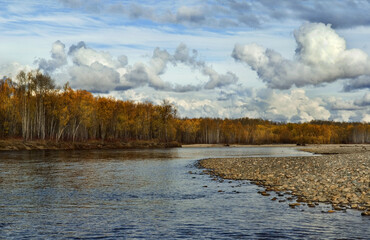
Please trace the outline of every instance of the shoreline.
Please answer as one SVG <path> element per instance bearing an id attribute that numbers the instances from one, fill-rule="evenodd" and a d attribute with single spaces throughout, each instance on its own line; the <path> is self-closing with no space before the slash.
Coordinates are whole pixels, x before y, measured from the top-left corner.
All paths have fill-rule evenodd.
<path id="1" fill-rule="evenodd" d="M 249 145 L 237 144 L 183 144 L 182 147 L 185 148 L 240 148 L 263 147 L 297 147 L 297 145 L 295 144 L 265 144 L 253 145 L 247 144 Z"/>
<path id="2" fill-rule="evenodd" d="M 7 139 L 5 140 L 0 140 L 0 151 L 26 151 L 49 150 L 84 150 L 107 149 L 133 149 L 154 148 L 152 149 L 161 148 L 170 148 L 181 147 L 181 144 L 174 142 L 169 142 L 167 143 L 155 141 L 129 141 L 125 142 L 121 141 L 104 141 L 92 140 L 84 142 L 71 142 L 61 141 L 57 142 L 48 140 L 39 140 L 25 141 L 18 139 Z"/>
<path id="3" fill-rule="evenodd" d="M 296 198 L 296 202 L 287 202 L 293 208 L 302 204 L 306 204 L 310 207 L 314 207 L 319 203 L 331 203 L 333 210 L 328 211 L 332 212 L 344 210 L 348 208 L 361 210 L 363 215 L 370 216 L 370 145 L 366 144 L 353 144 L 351 145 L 311 145 L 304 147 L 296 147 L 300 150 L 321 155 L 294 157 L 268 157 L 264 158 L 258 157 L 239 158 L 205 159 L 199 161 L 199 166 L 208 169 L 208 174 L 216 176 L 224 179 L 241 180 L 248 180 L 253 183 L 264 187 L 265 191 L 258 192 L 264 196 L 269 196 L 269 191 L 277 192 L 279 197 L 284 197 L 284 195 L 292 195 Z M 285 199 L 274 198 L 270 200 L 278 200 L 282 202 L 293 199 L 289 197 Z"/>

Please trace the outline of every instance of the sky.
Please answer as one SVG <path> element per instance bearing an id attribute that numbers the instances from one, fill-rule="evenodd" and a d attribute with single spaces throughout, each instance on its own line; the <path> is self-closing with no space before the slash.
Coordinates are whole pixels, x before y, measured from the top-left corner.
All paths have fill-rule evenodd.
<path id="1" fill-rule="evenodd" d="M 19 71 L 37 69 L 55 79 L 57 85 L 62 86 L 67 82 L 75 89 L 85 89 L 97 96 L 112 96 L 118 99 L 139 102 L 148 101 L 160 105 L 165 99 L 177 108 L 179 117 L 258 118 L 281 122 L 305 122 L 316 120 L 370 122 L 370 0 L 304 0 L 300 1 L 280 0 L 211 0 L 185 1 L 151 0 L 141 1 L 119 0 L 37 0 L 0 0 L 0 76 L 7 76 L 15 80 Z"/>

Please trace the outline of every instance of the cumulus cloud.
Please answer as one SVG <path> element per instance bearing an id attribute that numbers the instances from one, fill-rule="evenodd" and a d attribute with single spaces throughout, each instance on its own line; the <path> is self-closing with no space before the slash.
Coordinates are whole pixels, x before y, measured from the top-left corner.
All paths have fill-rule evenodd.
<path id="1" fill-rule="evenodd" d="M 191 85 L 189 84 L 185 85 L 173 84 L 163 81 L 161 77 L 165 72 L 168 64 L 175 66 L 179 64 L 183 64 L 193 69 L 200 71 L 201 73 L 209 78 L 208 82 L 204 85 L 204 89 L 214 89 L 229 85 L 234 84 L 238 81 L 238 77 L 233 72 L 228 72 L 225 74 L 220 74 L 211 67 L 209 66 L 203 61 L 197 58 L 198 54 L 196 50 L 189 49 L 185 44 L 181 43 L 175 50 L 174 54 L 170 54 L 167 50 L 162 50 L 158 48 L 154 49 L 153 54 L 148 65 L 142 63 L 134 65 L 124 76 L 125 79 L 133 84 L 139 84 L 136 86 L 142 86 L 146 84 L 156 89 L 161 90 L 178 92 L 195 91 L 202 89 L 202 85 Z"/>
<path id="2" fill-rule="evenodd" d="M 189 49 L 185 44 L 181 43 L 171 55 L 166 49 L 155 48 L 148 62 L 139 62 L 129 65 L 127 56 L 123 55 L 116 57 L 112 56 L 109 52 L 99 51 L 89 47 L 82 41 L 69 47 L 68 54 L 65 53 L 65 46 L 62 42 L 58 41 L 53 44 L 50 60 L 42 59 L 38 60 L 39 68 L 50 74 L 58 69 L 67 65 L 63 71 L 58 73 L 58 79 L 68 76 L 64 81 L 70 81 L 71 86 L 75 88 L 80 88 L 99 93 L 115 90 L 126 90 L 139 87 L 148 86 L 157 90 L 179 92 L 198 91 L 202 89 L 213 89 L 235 84 L 238 80 L 237 76 L 231 72 L 224 74 L 219 73 L 203 61 L 198 58 L 198 51 Z M 175 67 L 181 64 L 199 72 L 208 77 L 208 81 L 204 84 L 175 84 L 163 80 L 162 77 L 165 73 L 169 64 L 171 64 Z M 68 64 L 68 59 L 72 64 Z"/>
<path id="3" fill-rule="evenodd" d="M 255 96 L 252 100 L 247 108 L 253 111 L 257 111 L 266 119 L 274 119 L 279 121 L 298 122 L 305 122 L 310 121 L 315 119 L 328 120 L 331 114 L 325 107 L 323 101 L 319 98 L 311 99 L 308 97 L 303 89 L 294 89 L 289 93 L 279 93 L 272 90 L 265 89 L 261 89 L 256 92 Z"/>
<path id="4" fill-rule="evenodd" d="M 368 55 L 360 49 L 346 49 L 346 45 L 345 40 L 341 37 L 328 25 L 320 23 L 306 23 L 293 33 L 297 43 L 295 60 L 291 60 L 285 59 L 282 55 L 275 51 L 255 44 L 242 45 L 236 44 L 232 53 L 232 57 L 236 60 L 248 64 L 269 87 L 280 89 L 288 89 L 294 86 L 301 87 L 307 85 L 316 85 L 333 82 L 339 79 L 351 78 L 357 78 L 364 75 L 369 77 L 370 73 L 370 60 Z"/>
<path id="5" fill-rule="evenodd" d="M 370 93 L 366 93 L 362 98 L 357 100 L 353 103 L 355 103 L 355 105 L 362 107 L 367 107 L 369 108 L 368 110 L 370 114 L 370 94 Z"/>
<path id="6" fill-rule="evenodd" d="M 348 82 L 344 84 L 343 89 L 345 92 L 349 92 L 354 90 L 365 89 L 370 89 L 370 76 L 360 76 L 360 77 L 353 79 L 348 80 Z"/>
<path id="7" fill-rule="evenodd" d="M 27 65 L 23 65 L 19 63 L 15 62 L 11 62 L 13 63 L 9 63 L 1 65 L 0 66 L 0 78 L 5 77 L 13 78 L 13 79 L 17 76 L 20 71 L 24 71 L 26 72 L 31 71 L 31 67 Z"/>
<path id="8" fill-rule="evenodd" d="M 304 122 L 316 119 L 327 120 L 331 120 L 332 114 L 325 101 L 319 98 L 312 98 L 308 97 L 305 91 L 300 89 L 295 89 L 285 93 L 267 88 L 259 89 L 236 87 L 225 90 L 218 90 L 208 93 L 201 91 L 192 93 L 191 95 L 187 94 L 171 92 L 167 93 L 159 91 L 153 92 L 146 88 L 134 89 L 123 92 L 116 92 L 116 97 L 124 99 L 130 99 L 142 102 L 147 101 L 160 104 L 163 99 L 167 99 L 171 103 L 177 108 L 182 117 L 204 117 L 227 118 L 239 118 L 243 117 L 256 118 L 286 122 Z M 351 116 L 354 120 L 355 115 Z"/>
<path id="9" fill-rule="evenodd" d="M 71 86 L 79 88 L 86 89 L 93 92 L 107 92 L 115 88 L 119 85 L 120 77 L 118 72 L 113 69 L 106 66 L 97 62 L 95 62 L 88 66 L 86 65 L 75 65 L 70 68 L 69 72 L 71 79 Z"/>
<path id="10" fill-rule="evenodd" d="M 180 43 L 178 47 L 177 47 L 173 56 L 175 66 L 178 62 L 191 66 L 195 68 L 199 67 L 203 67 L 205 66 L 205 62 L 198 59 L 198 53 L 196 49 L 190 50 L 184 43 Z"/>
<path id="11" fill-rule="evenodd" d="M 362 122 L 369 118 L 370 114 L 369 106 L 356 106 L 355 103 L 360 104 L 362 99 L 366 99 L 366 95 L 356 100 L 344 100 L 338 97 L 321 98 L 317 97 L 312 98 L 303 89 L 294 89 L 284 92 L 268 88 L 259 88 L 259 89 L 234 85 L 224 89 L 217 89 L 211 92 L 198 91 L 191 94 L 186 93 L 155 91 L 148 87 L 127 90 L 123 92 L 119 91 L 111 92 L 116 98 L 123 99 L 129 99 L 139 102 L 149 101 L 160 105 L 164 98 L 174 105 L 180 114 L 180 117 L 190 117 L 239 118 L 245 117 L 254 118 L 285 122 L 308 122 L 312 120 L 320 120 L 347 121 Z"/>
<path id="12" fill-rule="evenodd" d="M 39 69 L 40 69 L 48 73 L 50 73 L 63 66 L 67 64 L 67 55 L 65 52 L 65 46 L 62 42 L 58 40 L 59 41 L 54 42 L 52 46 L 51 53 L 51 58 L 52 59 L 48 60 L 42 58 L 38 60 L 37 61 Z"/>
<path id="13" fill-rule="evenodd" d="M 204 88 L 207 89 L 221 88 L 221 87 L 237 83 L 238 79 L 238 78 L 235 74 L 231 72 L 227 72 L 226 74 L 219 74 L 213 69 L 209 67 L 204 67 L 203 69 L 203 73 L 208 76 L 209 76 L 209 81 L 205 84 Z"/>
<path id="14" fill-rule="evenodd" d="M 209 66 L 203 61 L 198 58 L 198 52 L 195 50 L 190 50 L 185 44 L 181 43 L 176 49 L 174 54 L 171 58 L 172 62 L 175 66 L 179 63 L 182 63 L 194 69 L 200 70 L 203 74 L 209 78 L 208 82 L 205 84 L 204 89 L 210 89 L 219 88 L 237 83 L 239 78 L 233 73 L 229 71 L 225 74 L 221 74 L 216 71 L 210 66 Z"/>
<path id="15" fill-rule="evenodd" d="M 84 42 L 80 42 L 76 45 L 72 45 L 70 48 L 68 53 L 72 59 L 72 60 L 75 65 L 82 66 L 88 66 L 96 62 L 100 63 L 105 66 L 112 68 L 117 68 L 124 67 L 127 63 L 127 57 L 123 55 L 124 56 L 120 56 L 116 59 L 113 58 L 110 53 L 101 51 L 97 51 L 91 48 L 86 47 L 86 45 Z"/>
<path id="16" fill-rule="evenodd" d="M 326 103 L 326 107 L 331 113 L 330 120 L 337 121 L 346 121 L 365 122 L 369 122 L 368 118 L 370 114 L 370 93 L 365 93 L 362 97 L 354 100 L 343 100 L 342 98 L 333 96 L 326 99 L 323 101 Z"/>
<path id="17" fill-rule="evenodd" d="M 121 76 L 120 72 L 125 72 L 124 68 L 127 64 L 127 57 L 123 55 L 115 58 L 108 52 L 98 51 L 88 47 L 84 42 L 79 42 L 78 44 L 70 46 L 68 53 L 68 57 L 72 60 L 73 65 L 69 66 L 68 73 L 70 77 L 71 87 L 80 88 L 95 92 L 107 92 L 117 88 L 127 88 L 131 87 L 121 82 Z"/>
<path id="18" fill-rule="evenodd" d="M 339 98 L 339 99 L 335 97 L 330 97 L 325 101 L 329 104 L 328 105 L 329 110 L 334 111 L 355 111 L 360 109 L 360 107 L 359 107 L 354 104 L 354 101 L 345 101 Z"/>

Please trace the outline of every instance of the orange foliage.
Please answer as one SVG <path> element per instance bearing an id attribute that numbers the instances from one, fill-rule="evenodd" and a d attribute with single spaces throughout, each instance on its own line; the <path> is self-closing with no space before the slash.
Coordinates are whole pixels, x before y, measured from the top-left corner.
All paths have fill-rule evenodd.
<path id="1" fill-rule="evenodd" d="M 55 87 L 51 78 L 37 71 L 28 73 L 21 72 L 17 78 L 17 83 L 5 77 L 0 80 L 0 138 L 17 137 L 22 137 L 26 140 L 34 138 L 61 140 L 80 141 L 91 139 L 112 140 L 129 140 L 133 139 L 142 140 L 177 141 L 183 143 L 267 144 L 276 143 L 313 143 L 317 144 L 332 143 L 370 143 L 370 125 L 366 123 L 341 123 L 325 121 L 314 121 L 307 123 L 276 123 L 260 119 L 242 118 L 238 119 L 200 118 L 178 118 L 176 109 L 166 101 L 159 105 L 154 105 L 149 102 L 139 103 L 118 100 L 110 97 L 95 97 L 89 92 L 82 90 L 73 90 L 67 83 L 62 90 Z"/>

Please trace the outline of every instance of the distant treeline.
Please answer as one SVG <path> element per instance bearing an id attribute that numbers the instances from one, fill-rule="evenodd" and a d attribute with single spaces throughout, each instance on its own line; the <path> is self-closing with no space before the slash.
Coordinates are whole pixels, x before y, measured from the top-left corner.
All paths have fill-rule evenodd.
<path id="1" fill-rule="evenodd" d="M 21 71 L 14 80 L 5 77 L 0 80 L 0 138 L 23 138 L 24 140 L 43 139 L 58 141 L 81 141 L 101 139 L 106 141 L 113 140 L 127 141 L 134 140 L 155 140 L 164 142 L 177 141 L 181 143 L 219 143 L 258 144 L 283 143 L 370 143 L 370 123 L 344 123 L 325 121 L 312 121 L 308 123 L 277 123 L 265 120 L 244 118 L 238 119 L 224 119 L 204 118 L 190 119 L 177 117 L 176 109 L 166 101 L 159 105 L 154 105 L 150 102 L 140 103 L 135 103 L 131 101 L 123 101 L 108 97 L 94 97 L 90 92 L 83 90 L 74 90 L 67 84 L 61 89 L 55 87 L 53 80 L 48 76 L 38 71 L 26 72 Z"/>

